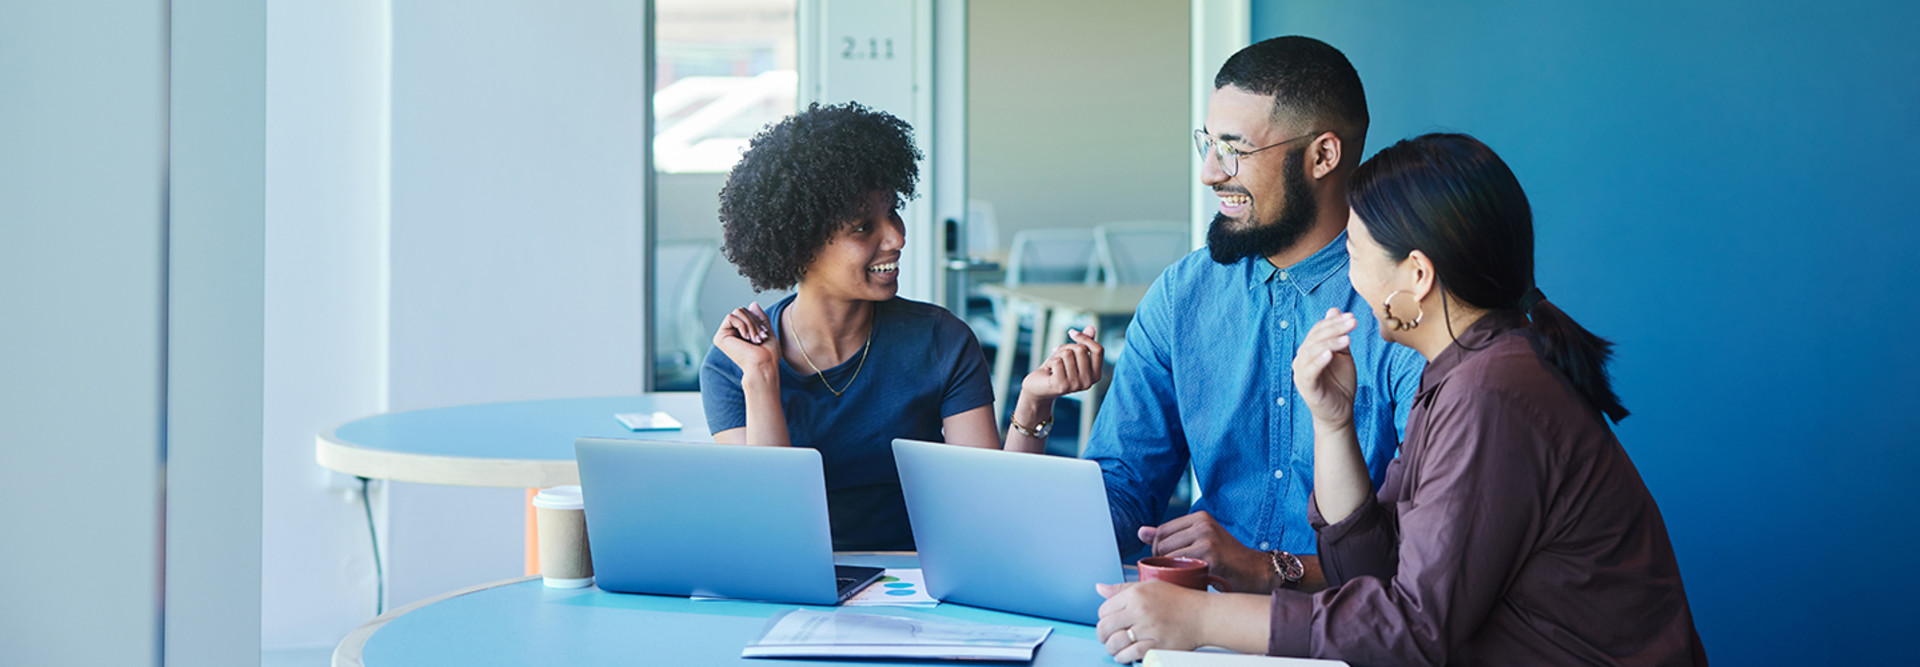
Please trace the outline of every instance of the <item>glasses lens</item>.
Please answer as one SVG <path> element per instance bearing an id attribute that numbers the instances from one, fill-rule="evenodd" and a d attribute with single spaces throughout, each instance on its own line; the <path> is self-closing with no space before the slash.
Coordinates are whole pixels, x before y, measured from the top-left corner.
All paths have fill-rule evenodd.
<path id="1" fill-rule="evenodd" d="M 1215 141 L 1202 130 L 1195 129 L 1194 134 L 1195 149 L 1204 162 L 1207 158 L 1209 148 L 1212 148 L 1223 171 L 1230 177 L 1237 174 L 1237 152 L 1227 145 Z"/>

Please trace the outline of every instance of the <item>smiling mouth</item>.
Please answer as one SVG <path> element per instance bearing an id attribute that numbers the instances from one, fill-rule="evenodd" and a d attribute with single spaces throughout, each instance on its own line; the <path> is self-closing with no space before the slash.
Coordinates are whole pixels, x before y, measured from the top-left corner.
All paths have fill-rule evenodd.
<path id="1" fill-rule="evenodd" d="M 1240 207 L 1249 204 L 1251 200 L 1250 196 L 1244 194 L 1232 193 L 1216 193 L 1222 205 L 1230 207 Z"/>
<path id="2" fill-rule="evenodd" d="M 898 269 L 898 262 L 890 262 L 870 266 L 867 270 L 871 273 L 882 274 L 888 274 L 897 273 Z"/>

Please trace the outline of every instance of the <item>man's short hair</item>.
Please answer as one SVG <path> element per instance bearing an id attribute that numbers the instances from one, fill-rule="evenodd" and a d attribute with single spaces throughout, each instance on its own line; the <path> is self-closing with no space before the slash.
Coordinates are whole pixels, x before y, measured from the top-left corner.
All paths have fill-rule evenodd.
<path id="1" fill-rule="evenodd" d="M 1253 93 L 1273 97 L 1275 101 L 1273 117 L 1278 124 L 1293 119 L 1310 126 L 1302 129 L 1309 131 L 1333 131 L 1343 141 L 1343 164 L 1351 167 L 1359 162 L 1370 121 L 1363 88 L 1356 71 L 1343 53 L 1326 43 L 1305 36 L 1287 36 L 1268 39 L 1241 49 L 1224 63 L 1213 81 L 1216 89 L 1229 85 Z"/>

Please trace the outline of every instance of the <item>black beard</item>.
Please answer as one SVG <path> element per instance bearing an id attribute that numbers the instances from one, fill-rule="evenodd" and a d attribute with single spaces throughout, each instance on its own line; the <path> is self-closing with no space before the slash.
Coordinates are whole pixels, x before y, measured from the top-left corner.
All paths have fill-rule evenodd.
<path id="1" fill-rule="evenodd" d="M 1221 265 L 1229 265 L 1251 256 L 1265 257 L 1273 255 L 1294 245 L 1310 231 L 1319 209 L 1301 166 L 1305 148 L 1297 152 L 1284 155 L 1283 175 L 1284 205 L 1276 220 L 1263 224 L 1256 220 L 1251 228 L 1243 230 L 1229 230 L 1230 219 L 1218 213 L 1208 229 L 1207 240 L 1211 258 Z"/>

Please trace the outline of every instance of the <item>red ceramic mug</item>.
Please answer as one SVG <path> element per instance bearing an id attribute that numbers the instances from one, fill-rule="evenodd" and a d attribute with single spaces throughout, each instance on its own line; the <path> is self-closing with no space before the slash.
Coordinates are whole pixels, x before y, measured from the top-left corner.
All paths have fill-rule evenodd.
<path id="1" fill-rule="evenodd" d="M 1190 589 L 1205 591 L 1209 584 L 1221 592 L 1233 592 L 1228 584 L 1221 578 L 1209 574 L 1210 564 L 1204 560 L 1186 557 L 1159 556 L 1140 559 L 1138 566 L 1141 581 L 1160 580 Z"/>

